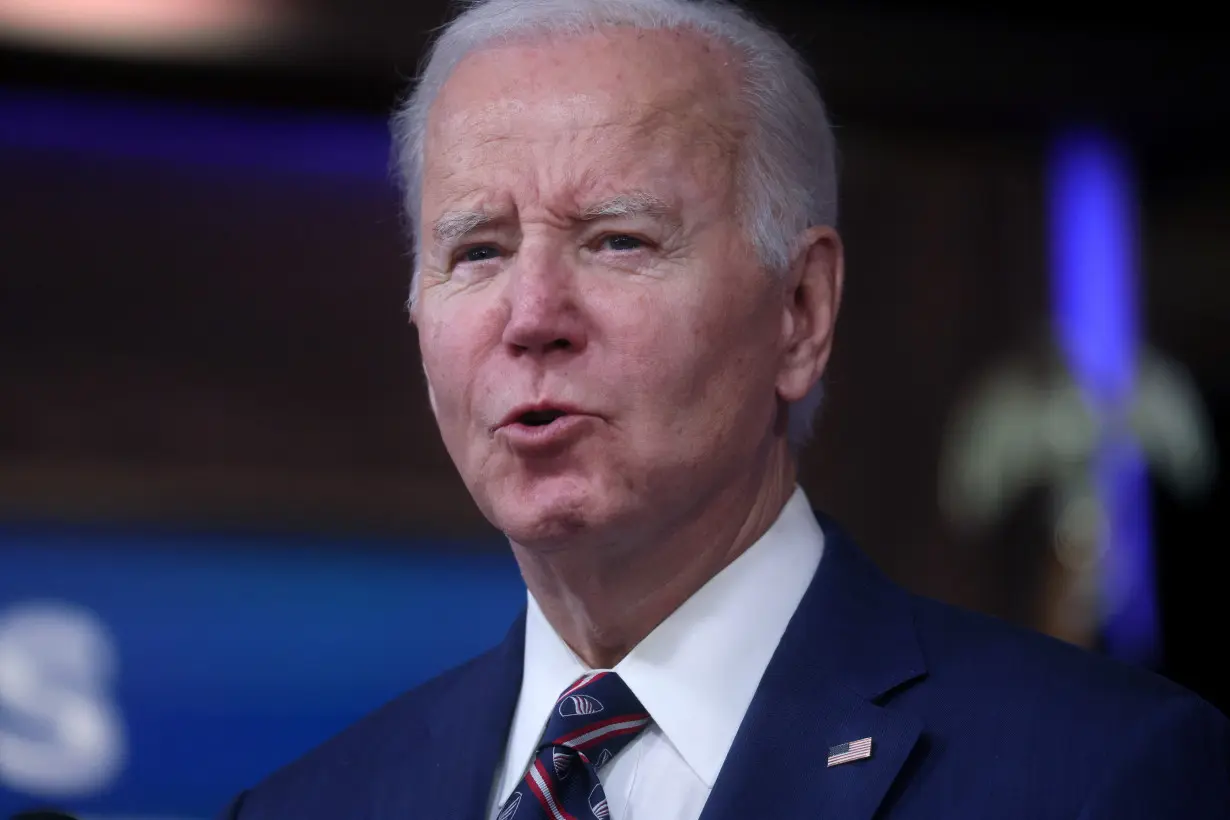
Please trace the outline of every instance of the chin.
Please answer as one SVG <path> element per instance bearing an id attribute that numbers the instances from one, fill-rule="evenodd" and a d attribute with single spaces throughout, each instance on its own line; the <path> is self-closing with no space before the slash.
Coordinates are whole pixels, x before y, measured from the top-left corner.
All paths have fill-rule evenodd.
<path id="1" fill-rule="evenodd" d="M 489 499 L 490 519 L 510 539 L 525 547 L 550 549 L 568 546 L 607 530 L 617 515 L 619 505 L 607 492 L 575 477 L 553 477 L 519 482 L 519 486 L 505 487 L 493 492 Z"/>

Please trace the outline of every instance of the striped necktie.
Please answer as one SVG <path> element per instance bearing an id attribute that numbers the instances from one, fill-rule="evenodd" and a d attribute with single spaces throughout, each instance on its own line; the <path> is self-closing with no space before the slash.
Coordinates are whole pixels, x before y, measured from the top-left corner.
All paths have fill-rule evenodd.
<path id="1" fill-rule="evenodd" d="M 609 810 L 598 772 L 652 720 L 628 687 L 612 672 L 594 672 L 583 676 L 563 693 L 555 703 L 534 759 L 522 781 L 500 810 L 496 820 L 608 820 Z"/>

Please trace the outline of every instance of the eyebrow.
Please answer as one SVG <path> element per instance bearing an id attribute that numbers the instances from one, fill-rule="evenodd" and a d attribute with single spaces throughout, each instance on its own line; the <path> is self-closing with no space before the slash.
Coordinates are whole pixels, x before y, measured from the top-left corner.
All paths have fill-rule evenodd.
<path id="1" fill-rule="evenodd" d="M 586 222 L 604 218 L 638 216 L 661 217 L 670 214 L 671 209 L 663 199 L 648 193 L 639 191 L 620 194 L 583 209 L 579 216 L 580 221 Z M 479 228 L 496 221 L 496 217 L 487 212 L 479 210 L 461 210 L 444 213 L 432 225 L 432 235 L 438 243 L 448 244 Z"/>
<path id="2" fill-rule="evenodd" d="M 493 216 L 486 212 L 469 210 L 449 212 L 444 214 L 435 221 L 432 228 L 432 233 L 437 242 L 448 243 L 461 237 L 472 231 L 493 221 Z"/>
<path id="3" fill-rule="evenodd" d="M 665 201 L 651 194 L 643 192 L 631 192 L 618 195 L 586 208 L 582 212 L 580 217 L 584 222 L 606 217 L 646 216 L 661 217 L 670 213 L 671 209 Z"/>

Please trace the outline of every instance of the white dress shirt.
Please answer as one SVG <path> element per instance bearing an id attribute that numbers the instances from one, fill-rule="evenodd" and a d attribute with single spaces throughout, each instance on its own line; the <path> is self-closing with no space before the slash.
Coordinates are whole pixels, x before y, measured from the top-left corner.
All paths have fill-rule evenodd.
<path id="1" fill-rule="evenodd" d="M 698 591 L 640 642 L 614 668 L 654 721 L 604 767 L 601 776 L 612 820 L 696 820 L 700 815 L 770 659 L 818 567 L 824 547 L 824 535 L 801 488 L 797 488 L 776 520 L 760 539 Z M 496 772 L 489 806 L 492 818 L 522 780 L 558 696 L 589 669 L 557 635 L 530 594 L 528 603 L 523 678 L 504 756 Z"/>

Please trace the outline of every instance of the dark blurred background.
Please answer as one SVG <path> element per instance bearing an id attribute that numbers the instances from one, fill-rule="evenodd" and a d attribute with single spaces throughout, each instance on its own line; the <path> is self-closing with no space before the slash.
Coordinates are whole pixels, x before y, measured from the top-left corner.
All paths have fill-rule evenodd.
<path id="1" fill-rule="evenodd" d="M 430 418 L 405 301 L 410 265 L 389 166 L 386 117 L 415 71 L 429 32 L 448 18 L 444 3 L 373 0 L 0 0 L 0 813 L 51 802 L 100 818 L 207 817 L 236 791 L 400 691 L 498 640 L 524 600 L 517 570 L 457 479 Z M 803 480 L 813 503 L 840 518 L 889 574 L 916 591 L 974 608 L 1155 669 L 1230 708 L 1217 515 L 1230 501 L 1230 335 L 1230 67 L 1223 23 L 1175 4 L 1103 16 L 1043 13 L 1036 4 L 996 4 L 994 11 L 949 3 L 759 2 L 753 9 L 784 32 L 813 62 L 841 141 L 848 286 L 817 439 L 804 458 Z"/>

